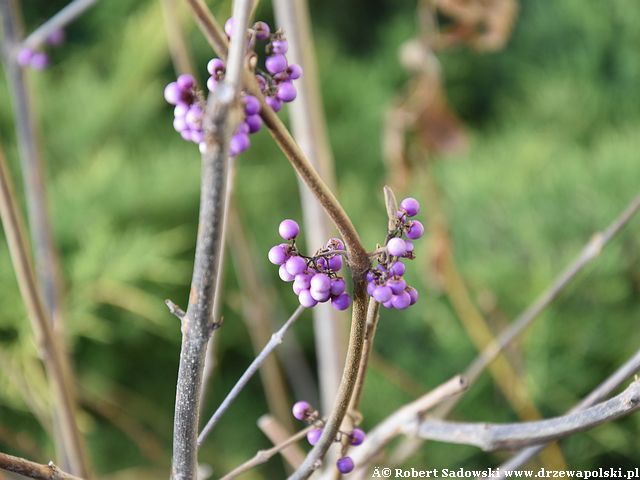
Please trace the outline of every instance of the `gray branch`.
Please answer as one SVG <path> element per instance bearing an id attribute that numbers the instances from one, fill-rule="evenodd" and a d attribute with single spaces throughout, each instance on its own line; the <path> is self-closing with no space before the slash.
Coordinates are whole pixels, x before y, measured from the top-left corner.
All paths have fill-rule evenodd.
<path id="1" fill-rule="evenodd" d="M 635 381 L 624 391 L 618 395 L 608 400 L 586 409 L 555 418 L 537 421 L 507 424 L 469 423 L 451 422 L 439 420 L 427 420 L 420 422 L 417 431 L 417 435 L 424 439 L 434 440 L 451 443 L 473 445 L 481 448 L 486 451 L 520 448 L 547 442 L 568 436 L 589 429 L 606 422 L 631 414 L 640 408 L 640 381 Z"/>

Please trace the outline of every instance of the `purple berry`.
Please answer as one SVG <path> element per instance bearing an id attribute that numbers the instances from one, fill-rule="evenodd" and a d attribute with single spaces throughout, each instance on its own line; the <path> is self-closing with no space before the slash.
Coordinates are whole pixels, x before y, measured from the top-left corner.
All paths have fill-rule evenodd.
<path id="1" fill-rule="evenodd" d="M 304 290 L 300 291 L 299 296 L 298 294 L 299 303 L 303 306 L 307 308 L 311 308 L 315 306 L 318 302 L 313 297 L 311 294 L 310 290 Z"/>
<path id="2" fill-rule="evenodd" d="M 299 65 L 295 64 L 289 64 L 289 65 L 286 71 L 287 75 L 290 80 L 294 80 L 300 78 L 302 75 L 302 69 Z"/>
<path id="3" fill-rule="evenodd" d="M 340 473 L 345 474 L 350 473 L 354 468 L 354 463 L 351 457 L 347 456 L 346 456 L 337 460 L 336 465 Z"/>
<path id="4" fill-rule="evenodd" d="M 176 83 L 180 89 L 186 91 L 190 91 L 195 85 L 195 80 L 193 76 L 189 74 L 181 74 L 177 79 Z"/>
<path id="5" fill-rule="evenodd" d="M 182 103 L 178 103 L 174 109 L 174 116 L 179 118 L 181 117 L 185 117 L 190 107 L 186 104 Z"/>
<path id="6" fill-rule="evenodd" d="M 233 18 L 231 17 L 225 22 L 224 29 L 225 32 L 228 37 L 231 37 L 233 32 L 234 22 Z"/>
<path id="7" fill-rule="evenodd" d="M 331 249 L 334 250 L 338 250 L 342 251 L 345 250 L 344 244 L 342 240 L 338 238 L 332 238 L 327 242 L 326 247 Z"/>
<path id="8" fill-rule="evenodd" d="M 321 436 L 323 430 L 319 428 L 317 428 L 309 431 L 306 436 L 308 441 L 310 445 L 314 446 L 317 443 Z"/>
<path id="9" fill-rule="evenodd" d="M 42 52 L 35 52 L 31 58 L 30 65 L 33 69 L 38 70 L 42 70 L 46 69 L 49 63 L 49 59 L 46 53 Z"/>
<path id="10" fill-rule="evenodd" d="M 340 278 L 333 278 L 335 279 L 331 279 L 331 283 L 330 292 L 332 296 L 336 297 L 340 295 L 345 292 L 346 286 L 344 279 Z"/>
<path id="11" fill-rule="evenodd" d="M 424 228 L 423 224 L 419 221 L 417 220 L 413 220 L 406 234 L 409 239 L 414 239 L 412 240 L 418 239 L 422 236 L 424 232 Z"/>
<path id="12" fill-rule="evenodd" d="M 362 444 L 365 438 L 365 433 L 362 429 L 358 428 L 354 428 L 354 429 L 351 434 L 351 445 L 356 446 Z"/>
<path id="13" fill-rule="evenodd" d="M 397 279 L 396 278 L 392 278 L 387 282 L 387 286 L 392 290 L 392 293 L 396 295 L 401 293 L 402 292 L 406 289 L 407 285 L 405 280 L 401 278 Z"/>
<path id="14" fill-rule="evenodd" d="M 248 134 L 244 133 L 237 133 L 232 136 L 229 147 L 229 153 L 231 156 L 235 156 L 243 152 L 249 148 L 250 142 Z"/>
<path id="15" fill-rule="evenodd" d="M 202 117 L 204 112 L 200 106 L 194 103 L 188 110 L 185 116 L 185 120 L 187 124 L 191 128 L 199 128 L 201 125 Z"/>
<path id="16" fill-rule="evenodd" d="M 387 286 L 377 286 L 373 291 L 373 298 L 377 301 L 381 303 L 387 302 L 392 298 L 393 294 L 392 289 Z"/>
<path id="17" fill-rule="evenodd" d="M 420 206 L 419 202 L 415 198 L 409 197 L 402 200 L 399 206 L 406 212 L 408 216 L 413 217 L 419 212 Z"/>
<path id="18" fill-rule="evenodd" d="M 275 54 L 286 54 L 288 50 L 288 43 L 286 40 L 282 39 L 283 40 L 274 40 L 271 44 L 272 52 Z"/>
<path id="19" fill-rule="evenodd" d="M 404 275 L 406 268 L 405 266 L 402 262 L 398 261 L 392 264 L 389 270 L 393 275 L 400 276 Z"/>
<path id="20" fill-rule="evenodd" d="M 293 101 L 296 97 L 297 93 L 296 89 L 291 82 L 282 82 L 278 87 L 277 93 L 277 97 L 284 102 L 289 102 Z"/>
<path id="21" fill-rule="evenodd" d="M 330 278 L 326 274 L 322 273 L 316 273 L 311 279 L 311 288 L 318 291 L 323 291 L 327 292 L 330 290 L 331 284 Z"/>
<path id="22" fill-rule="evenodd" d="M 213 77 L 209 77 L 206 83 L 207 89 L 211 92 L 213 92 L 215 89 L 217 85 L 217 80 Z"/>
<path id="23" fill-rule="evenodd" d="M 262 21 L 257 21 L 253 26 L 253 30 L 255 31 L 255 35 L 256 39 L 261 41 L 269 39 L 270 33 L 270 28 L 267 23 Z"/>
<path id="24" fill-rule="evenodd" d="M 173 123 L 174 129 L 179 133 L 188 128 L 185 120 L 184 117 L 175 117 Z"/>
<path id="25" fill-rule="evenodd" d="M 246 115 L 249 116 L 258 114 L 260 111 L 260 105 L 259 101 L 255 96 L 249 95 L 244 95 L 244 107 Z"/>
<path id="26" fill-rule="evenodd" d="M 367 287 L 367 292 L 369 296 L 373 296 L 376 286 L 374 282 L 373 281 L 369 281 Z"/>
<path id="27" fill-rule="evenodd" d="M 191 141 L 192 139 L 192 134 L 191 130 L 187 127 L 185 129 L 180 132 L 182 138 L 186 141 Z"/>
<path id="28" fill-rule="evenodd" d="M 307 266 L 306 261 L 302 257 L 298 256 L 293 256 L 286 261 L 285 267 L 290 274 L 295 276 L 304 272 Z"/>
<path id="29" fill-rule="evenodd" d="M 260 116 L 258 115 L 250 115 L 245 118 L 245 123 L 247 124 L 249 133 L 253 134 L 257 132 L 261 129 L 262 125 L 262 120 Z"/>
<path id="30" fill-rule="evenodd" d="M 33 56 L 35 52 L 31 49 L 27 47 L 25 47 L 20 50 L 17 55 L 16 60 L 18 64 L 24 67 L 28 66 L 30 63 Z"/>
<path id="31" fill-rule="evenodd" d="M 325 257 L 321 257 L 316 260 L 316 265 L 319 270 L 323 271 L 327 270 L 328 264 L 328 262 L 326 258 Z"/>
<path id="32" fill-rule="evenodd" d="M 300 231 L 299 225 L 294 220 L 288 219 L 284 219 L 280 224 L 278 230 L 279 234 L 282 238 L 286 240 L 290 240 L 296 238 Z"/>
<path id="33" fill-rule="evenodd" d="M 62 29 L 58 29 L 49 34 L 49 35 L 46 40 L 48 44 L 54 46 L 58 46 L 64 43 L 66 35 L 65 36 L 65 31 Z"/>
<path id="34" fill-rule="evenodd" d="M 268 254 L 268 258 L 270 262 L 276 265 L 283 265 L 287 260 L 288 255 L 286 248 L 286 244 L 281 244 L 275 246 L 270 249 Z"/>
<path id="35" fill-rule="evenodd" d="M 329 300 L 331 296 L 330 291 L 331 290 L 320 290 L 316 289 L 312 286 L 310 290 L 310 293 L 313 299 L 321 303 L 323 303 Z"/>
<path id="36" fill-rule="evenodd" d="M 391 302 L 394 308 L 401 310 L 405 309 L 410 306 L 411 299 L 410 294 L 405 291 L 400 292 L 402 293 L 397 294 L 392 297 Z"/>
<path id="37" fill-rule="evenodd" d="M 223 61 L 221 59 L 217 58 L 213 58 L 208 62 L 207 66 L 207 70 L 210 75 L 214 76 L 218 73 L 223 73 L 225 70 L 225 65 Z"/>
<path id="38" fill-rule="evenodd" d="M 295 276 L 290 274 L 287 270 L 286 271 L 285 265 L 281 265 L 279 269 L 279 275 L 282 280 L 286 282 L 291 282 L 294 280 Z"/>
<path id="39" fill-rule="evenodd" d="M 275 54 L 267 57 L 265 64 L 266 68 L 271 74 L 275 74 L 279 73 L 283 71 L 287 68 L 287 62 L 286 57 L 282 54 Z"/>
<path id="40" fill-rule="evenodd" d="M 313 411 L 313 407 L 309 403 L 305 401 L 298 401 L 293 405 L 292 409 L 292 413 L 295 418 L 302 421 L 306 419 Z"/>
<path id="41" fill-rule="evenodd" d="M 278 112 L 282 107 L 282 102 L 278 99 L 274 97 L 265 97 L 265 102 L 271 107 L 274 112 Z"/>
<path id="42" fill-rule="evenodd" d="M 171 82 L 165 87 L 164 92 L 164 98 L 169 104 L 176 105 L 182 100 L 183 93 L 176 82 Z"/>
<path id="43" fill-rule="evenodd" d="M 413 242 L 410 240 L 405 240 L 406 255 L 408 256 L 412 251 L 413 253 L 414 247 Z"/>
<path id="44" fill-rule="evenodd" d="M 387 246 L 387 250 L 390 255 L 399 257 L 405 254 L 407 250 L 406 245 L 404 240 L 400 238 L 393 238 L 388 241 Z"/>
<path id="45" fill-rule="evenodd" d="M 204 141 L 205 135 L 204 137 L 204 133 L 201 129 L 197 129 L 192 131 L 192 136 L 191 141 L 198 144 Z"/>
<path id="46" fill-rule="evenodd" d="M 391 300 L 388 301 L 383 303 L 383 306 L 388 309 L 390 309 L 394 308 Z"/>
<path id="47" fill-rule="evenodd" d="M 331 270 L 335 272 L 339 271 L 342 267 L 343 263 L 342 262 L 342 258 L 340 255 L 336 255 L 327 259 L 328 267 Z"/>
<path id="48" fill-rule="evenodd" d="M 370 270 L 369 270 L 366 275 L 366 280 L 369 282 L 373 282 L 375 278 L 375 277 L 372 271 Z"/>
<path id="49" fill-rule="evenodd" d="M 351 299 L 349 295 L 343 292 L 342 294 L 332 299 L 331 304 L 333 308 L 340 311 L 345 310 L 349 307 L 351 303 Z"/>
<path id="50" fill-rule="evenodd" d="M 418 292 L 415 288 L 411 287 L 408 287 L 407 290 L 406 290 L 410 297 L 410 306 L 415 304 L 417 301 L 419 296 Z"/>
<path id="51" fill-rule="evenodd" d="M 306 274 L 297 274 L 295 278 L 293 285 L 293 289 L 297 296 L 304 290 L 310 290 L 310 275 Z"/>

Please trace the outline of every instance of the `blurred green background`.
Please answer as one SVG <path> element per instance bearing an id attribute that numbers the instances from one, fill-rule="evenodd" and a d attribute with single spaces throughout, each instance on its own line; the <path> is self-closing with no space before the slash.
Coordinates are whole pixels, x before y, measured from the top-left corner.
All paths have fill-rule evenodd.
<path id="1" fill-rule="evenodd" d="M 197 221 L 200 164 L 197 148 L 181 140 L 171 127 L 172 111 L 162 98 L 162 87 L 174 78 L 159 1 L 110 1 L 101 2 L 68 29 L 68 44 L 52 52 L 52 67 L 42 73 L 29 72 L 42 128 L 51 209 L 56 239 L 62 255 L 66 290 L 66 332 L 76 368 L 82 406 L 81 422 L 96 470 L 108 478 L 165 478 L 169 466 L 173 409 L 180 340 L 178 323 L 165 309 L 163 298 L 186 304 Z M 640 185 L 640 29 L 640 5 L 634 0 L 522 1 L 513 36 L 504 50 L 484 55 L 462 47 L 438 54 L 450 103 L 468 130 L 469 150 L 442 158 L 432 153 L 400 194 L 410 194 L 422 201 L 429 228 L 434 215 L 425 171 L 441 192 L 438 214 L 446 216 L 460 273 L 465 279 L 472 297 L 496 332 L 525 308 L 578 252 L 594 232 L 605 227 L 638 192 Z M 415 2 L 330 0 L 311 4 L 322 92 L 336 164 L 338 195 L 369 248 L 384 237 L 386 225 L 381 190 L 387 176 L 380 148 L 385 110 L 409 78 L 396 56 L 400 44 L 417 33 Z M 561 415 L 640 347 L 640 222 L 634 221 L 535 324 L 516 348 L 518 371 L 543 416 Z M 422 294 L 419 304 L 406 312 L 383 311 L 376 342 L 377 358 L 367 380 L 362 408 L 365 431 L 399 406 L 464 369 L 477 354 L 434 271 L 434 243 L 428 229 L 407 276 Z M 0 450 L 44 462 L 54 454 L 51 439 L 33 412 L 34 407 L 47 416 L 47 390 L 4 240 L 0 244 Z M 288 163 L 264 131 L 238 162 L 237 200 L 246 233 L 258 254 L 254 260 L 272 294 L 276 324 L 295 308 L 296 299 L 265 258 L 282 217 L 301 219 L 297 181 Z M 270 444 L 254 423 L 267 409 L 260 380 L 255 378 L 223 419 L 199 456 L 219 476 Z M 224 326 L 218 333 L 218 362 L 203 411 L 211 413 L 253 357 L 241 306 L 252 294 L 240 289 L 231 261 L 225 275 Z M 571 467 L 636 466 L 640 418 L 636 415 L 560 442 L 564 458 Z M 483 375 L 454 412 L 453 418 L 480 421 L 514 421 L 519 419 L 488 373 Z M 474 448 L 428 443 L 404 464 L 423 468 L 496 466 L 507 454 L 485 454 Z M 10 97 L 4 77 L 0 82 L 0 136 L 17 184 L 21 186 Z M 202 82 L 211 52 L 196 27 L 188 20 L 188 41 Z M 35 27 L 66 3 L 41 0 L 24 3 L 26 25 Z M 311 319 L 308 312 L 294 330 L 311 367 L 315 366 Z M 280 478 L 285 475 L 280 459 L 274 459 L 245 478 Z M 226 19 L 230 2 L 213 2 L 212 9 Z M 263 2 L 256 16 L 271 21 L 270 4 Z"/>

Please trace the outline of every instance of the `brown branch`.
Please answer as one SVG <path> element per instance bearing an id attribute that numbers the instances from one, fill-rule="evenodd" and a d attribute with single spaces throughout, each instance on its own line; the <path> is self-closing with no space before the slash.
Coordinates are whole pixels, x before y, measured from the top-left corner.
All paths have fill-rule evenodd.
<path id="1" fill-rule="evenodd" d="M 162 9 L 169 50 L 175 71 L 179 74 L 188 73 L 194 75 L 195 71 L 193 67 L 192 60 L 185 40 L 184 29 L 184 18 L 180 0 L 161 0 Z"/>
<path id="2" fill-rule="evenodd" d="M 269 439 L 274 445 L 280 444 L 288 439 L 291 435 L 272 415 L 264 415 L 259 418 L 257 424 L 260 429 Z M 284 459 L 293 469 L 297 469 L 302 463 L 305 457 L 306 453 L 302 448 L 294 443 L 292 443 L 286 448 L 282 449 L 280 453 Z"/>
<path id="3" fill-rule="evenodd" d="M 40 480 L 82 480 L 81 478 L 62 471 L 52 461 L 45 465 L 36 463 L 28 460 L 3 453 L 0 453 L 0 469 L 10 472 L 19 474 L 29 478 Z"/>
<path id="4" fill-rule="evenodd" d="M 236 103 L 240 90 L 241 75 L 244 67 L 246 39 L 245 33 L 249 20 L 249 13 L 252 7 L 252 0 L 237 0 L 234 4 L 234 15 L 236 26 L 232 40 L 226 78 L 209 98 L 205 120 L 206 148 L 202 158 L 202 172 L 199 222 L 193 273 L 188 308 L 182 322 L 182 343 L 176 393 L 173 445 L 172 478 L 178 480 L 192 480 L 196 478 L 197 468 L 197 439 L 201 385 L 207 344 L 213 330 L 217 326 L 212 320 L 215 288 L 219 271 L 219 258 L 224 222 L 228 152 L 230 137 L 233 131 L 230 119 L 230 111 Z"/>
<path id="5" fill-rule="evenodd" d="M 0 149 L 0 214 L 19 288 L 27 309 L 38 348 L 43 360 L 57 415 L 59 420 L 60 434 L 64 449 L 73 471 L 87 477 L 89 471 L 83 444 L 76 421 L 75 414 L 76 409 L 75 394 L 68 357 L 64 353 L 54 332 L 50 318 L 41 298 L 33 269 L 23 220 L 20 215 L 13 186 L 3 153 Z"/>
<path id="6" fill-rule="evenodd" d="M 439 420 L 425 420 L 420 423 L 416 432 L 421 438 L 459 444 L 472 445 L 479 447 L 486 451 L 520 448 L 562 438 L 589 429 L 606 422 L 631 414 L 640 408 L 640 381 L 635 381 L 624 391 L 611 399 L 589 408 L 565 415 L 545 420 L 507 424 L 473 423 L 450 422 Z M 415 425 L 406 430 L 413 431 Z"/>

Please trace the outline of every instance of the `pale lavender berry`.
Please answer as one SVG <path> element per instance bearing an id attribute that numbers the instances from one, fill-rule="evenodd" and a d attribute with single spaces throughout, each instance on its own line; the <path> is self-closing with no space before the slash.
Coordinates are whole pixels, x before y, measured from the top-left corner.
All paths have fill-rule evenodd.
<path id="1" fill-rule="evenodd" d="M 306 274 L 297 274 L 294 279 L 293 288 L 294 292 L 298 295 L 304 290 L 310 290 L 310 275 Z"/>
<path id="2" fill-rule="evenodd" d="M 49 63 L 49 59 L 47 54 L 43 52 L 35 52 L 32 57 L 30 62 L 30 66 L 36 70 L 43 70 L 47 67 Z"/>
<path id="3" fill-rule="evenodd" d="M 345 310 L 349 307 L 351 303 L 351 299 L 349 295 L 343 292 L 342 294 L 332 299 L 331 304 L 333 308 L 339 311 Z"/>
<path id="4" fill-rule="evenodd" d="M 175 117 L 173 123 L 174 129 L 179 133 L 188 128 L 185 120 L 184 117 Z"/>
<path id="5" fill-rule="evenodd" d="M 373 296 L 376 286 L 374 282 L 373 281 L 369 281 L 367 285 L 367 292 L 369 296 Z"/>
<path id="6" fill-rule="evenodd" d="M 316 259 L 316 265 L 319 270 L 323 271 L 327 270 L 328 264 L 327 259 L 323 257 Z"/>
<path id="7" fill-rule="evenodd" d="M 419 212 L 420 206 L 419 202 L 415 198 L 409 197 L 402 200 L 399 206 L 406 212 L 408 216 L 413 217 Z"/>
<path id="8" fill-rule="evenodd" d="M 395 279 L 397 278 L 392 278 L 387 282 L 387 286 L 392 290 L 393 294 L 399 294 L 405 290 L 407 286 L 407 285 L 405 280 L 401 278 Z"/>
<path id="9" fill-rule="evenodd" d="M 195 80 L 193 76 L 189 74 L 182 74 L 180 75 L 179 75 L 176 82 L 178 86 L 181 90 L 188 91 L 190 91 L 195 85 Z"/>
<path id="10" fill-rule="evenodd" d="M 189 110 L 190 106 L 184 103 L 178 103 L 174 109 L 174 116 L 177 117 L 185 117 L 187 113 Z"/>
<path id="11" fill-rule="evenodd" d="M 397 294 L 392 297 L 391 302 L 394 308 L 401 310 L 406 309 L 411 304 L 411 299 L 410 294 L 405 291 L 400 292 L 402 293 Z"/>
<path id="12" fill-rule="evenodd" d="M 224 29 L 225 32 L 228 37 L 231 37 L 233 32 L 234 22 L 233 18 L 231 17 L 225 22 Z"/>
<path id="13" fill-rule="evenodd" d="M 265 64 L 266 68 L 271 74 L 275 74 L 279 73 L 283 71 L 287 68 L 287 62 L 286 57 L 282 54 L 275 54 L 267 57 Z"/>
<path id="14" fill-rule="evenodd" d="M 329 300 L 331 296 L 330 291 L 331 290 L 320 290 L 316 289 L 312 286 L 310 290 L 310 293 L 312 297 L 313 298 L 317 301 L 321 303 L 323 303 Z"/>
<path id="15" fill-rule="evenodd" d="M 330 292 L 332 296 L 336 297 L 340 295 L 345 292 L 346 286 L 344 279 L 340 278 L 333 278 L 335 279 L 331 279 L 331 283 Z"/>
<path id="16" fill-rule="evenodd" d="M 350 436 L 351 438 L 351 445 L 356 446 L 362 444 L 365 438 L 365 433 L 362 429 L 358 428 L 354 428 Z"/>
<path id="17" fill-rule="evenodd" d="M 313 446 L 317 443 L 321 436 L 323 430 L 319 428 L 318 428 L 310 430 L 307 434 L 307 440 L 309 444 Z"/>
<path id="18" fill-rule="evenodd" d="M 290 219 L 284 219 L 280 224 L 278 230 L 279 234 L 282 238 L 286 240 L 290 240 L 296 238 L 300 231 L 299 225 L 294 220 Z"/>
<path id="19" fill-rule="evenodd" d="M 293 405 L 292 409 L 292 413 L 295 419 L 302 421 L 309 417 L 314 410 L 312 406 L 308 402 L 304 401 L 298 401 Z"/>
<path id="20" fill-rule="evenodd" d="M 340 473 L 345 474 L 350 473 L 354 468 L 354 463 L 351 457 L 347 456 L 346 456 L 337 460 L 336 465 Z"/>
<path id="21" fill-rule="evenodd" d="M 282 102 L 278 99 L 274 97 L 266 97 L 265 100 L 267 104 L 271 107 L 274 112 L 278 112 L 282 107 Z"/>
<path id="22" fill-rule="evenodd" d="M 259 101 L 255 96 L 249 95 L 244 95 L 244 108 L 246 115 L 250 116 L 258 114 L 260 111 L 260 105 Z"/>
<path id="23" fill-rule="evenodd" d="M 391 300 L 388 301 L 383 303 L 383 306 L 386 308 L 390 309 L 394 308 Z"/>
<path id="24" fill-rule="evenodd" d="M 312 296 L 310 290 L 302 290 L 298 296 L 299 302 L 301 305 L 307 308 L 311 308 L 315 306 L 318 302 Z"/>
<path id="25" fill-rule="evenodd" d="M 287 260 L 288 256 L 286 248 L 286 244 L 281 244 L 272 247 L 268 253 L 268 258 L 270 262 L 276 265 L 283 265 Z"/>
<path id="26" fill-rule="evenodd" d="M 17 55 L 16 60 L 19 65 L 25 67 L 29 65 L 33 56 L 35 52 L 31 49 L 27 47 L 25 47 L 20 50 Z"/>
<path id="27" fill-rule="evenodd" d="M 192 131 L 191 140 L 192 142 L 200 144 L 204 141 L 205 137 L 204 133 L 201 129 L 197 129 Z"/>
<path id="28" fill-rule="evenodd" d="M 405 240 L 405 244 L 406 252 L 405 256 L 410 256 L 414 249 L 414 245 L 412 241 L 410 240 Z"/>
<path id="29" fill-rule="evenodd" d="M 249 134 L 249 127 L 245 122 L 241 122 L 243 123 L 240 123 L 235 133 L 238 133 Z"/>
<path id="30" fill-rule="evenodd" d="M 217 58 L 213 58 L 208 62 L 207 67 L 207 71 L 208 71 L 210 75 L 215 75 L 218 73 L 224 72 L 225 68 L 225 64 L 224 63 L 221 59 Z"/>
<path id="31" fill-rule="evenodd" d="M 229 152 L 231 156 L 235 156 L 243 152 L 249 148 L 250 142 L 248 134 L 244 133 L 237 133 L 232 136 L 229 147 Z"/>
<path id="32" fill-rule="evenodd" d="M 402 262 L 398 261 L 392 264 L 389 270 L 393 275 L 400 276 L 404 275 L 406 268 L 405 266 Z"/>
<path id="33" fill-rule="evenodd" d="M 377 286 L 373 291 L 373 298 L 377 301 L 381 303 L 387 302 L 392 298 L 393 294 L 392 289 L 388 286 Z"/>
<path id="34" fill-rule="evenodd" d="M 312 277 L 311 282 L 311 288 L 318 291 L 324 291 L 328 292 L 330 290 L 331 284 L 330 278 L 326 274 L 322 273 L 317 273 Z"/>
<path id="35" fill-rule="evenodd" d="M 302 75 L 302 69 L 299 65 L 295 64 L 289 64 L 289 65 L 286 71 L 287 75 L 290 80 L 294 80 L 300 78 Z"/>
<path id="36" fill-rule="evenodd" d="M 406 234 L 409 239 L 414 239 L 412 240 L 419 239 L 424 233 L 424 228 L 423 224 L 419 221 L 417 220 L 413 220 Z"/>
<path id="37" fill-rule="evenodd" d="M 261 41 L 269 39 L 270 33 L 270 28 L 267 23 L 262 21 L 258 21 L 253 25 L 253 29 L 255 32 L 256 39 Z"/>
<path id="38" fill-rule="evenodd" d="M 417 301 L 419 296 L 418 291 L 414 288 L 412 287 L 408 287 L 407 290 L 406 290 L 410 297 L 410 305 L 414 305 Z"/>
<path id="39" fill-rule="evenodd" d="M 213 77 L 209 77 L 206 83 L 207 89 L 211 92 L 213 92 L 215 89 L 217 85 L 217 80 Z"/>
<path id="40" fill-rule="evenodd" d="M 339 271 L 342 267 L 343 263 L 342 262 L 342 258 L 340 255 L 336 255 L 331 257 L 327 259 L 329 269 L 335 272 Z"/>
<path id="41" fill-rule="evenodd" d="M 302 273 L 306 270 L 307 265 L 305 260 L 299 256 L 293 256 L 286 261 L 285 268 L 290 274 L 295 276 Z"/>
<path id="42" fill-rule="evenodd" d="M 191 141 L 192 139 L 192 133 L 191 131 L 188 127 L 186 128 L 180 132 L 181 137 L 186 141 Z"/>
<path id="43" fill-rule="evenodd" d="M 406 245 L 404 240 L 396 237 L 389 240 L 387 244 L 387 250 L 390 255 L 395 256 L 401 256 L 405 254 L 407 249 Z"/>
<path id="44" fill-rule="evenodd" d="M 283 82 L 278 86 L 277 93 L 278 98 L 284 102 L 289 102 L 293 101 L 296 97 L 297 93 L 296 89 L 291 82 Z"/>
<path id="45" fill-rule="evenodd" d="M 245 123 L 247 124 L 249 133 L 253 134 L 254 133 L 258 132 L 261 128 L 263 123 L 261 117 L 258 115 L 250 115 L 245 118 Z"/>
<path id="46" fill-rule="evenodd" d="M 176 105 L 182 100 L 183 93 L 176 82 L 171 82 L 165 87 L 164 92 L 164 97 L 167 102 L 171 104 Z"/>
<path id="47" fill-rule="evenodd" d="M 281 265 L 279 269 L 279 275 L 282 280 L 286 282 L 291 282 L 294 280 L 295 276 L 290 274 L 287 270 L 286 271 L 285 265 Z"/>
<path id="48" fill-rule="evenodd" d="M 65 40 L 66 34 L 65 36 L 65 31 L 62 29 L 58 29 L 49 34 L 49 35 L 46 40 L 48 44 L 54 46 L 58 46 L 62 44 Z"/>
<path id="49" fill-rule="evenodd" d="M 278 40 L 274 40 L 271 44 L 271 48 L 273 53 L 276 54 L 286 54 L 288 50 L 288 43 L 285 39 L 282 39 Z"/>

